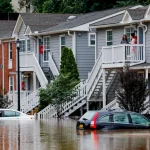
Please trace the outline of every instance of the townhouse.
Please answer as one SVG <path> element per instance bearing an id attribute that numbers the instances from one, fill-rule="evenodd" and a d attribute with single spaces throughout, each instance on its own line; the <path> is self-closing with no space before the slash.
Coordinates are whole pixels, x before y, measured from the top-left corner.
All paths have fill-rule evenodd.
<path id="1" fill-rule="evenodd" d="M 11 95 L 16 89 L 16 54 L 16 49 L 15 38 L 12 38 L 12 32 L 15 26 L 16 22 L 17 21 L 14 21 L 0 20 L 0 83 L 1 95 L 9 93 L 10 95 L 9 95 L 11 98 Z"/>
<path id="2" fill-rule="evenodd" d="M 145 44 L 148 37 L 148 27 L 144 22 L 148 22 L 149 8 L 150 7 L 137 6 L 133 7 L 126 7 L 78 15 L 74 14 L 20 14 L 12 34 L 12 37 L 20 40 L 20 52 L 21 90 L 22 95 L 21 106 L 22 111 L 28 112 L 38 105 L 38 99 L 39 101 L 38 92 L 39 88 L 45 87 L 47 83 L 59 74 L 61 55 L 61 51 L 64 46 L 71 48 L 76 59 L 81 81 L 79 85 L 77 85 L 77 97 L 71 102 L 64 104 L 64 109 L 62 114 L 69 115 L 78 109 L 82 108 L 86 105 L 88 110 L 90 108 L 93 102 L 96 104 L 94 109 L 99 109 L 106 106 L 109 102 L 112 102 L 108 106 L 115 106 L 115 90 L 118 86 L 117 75 L 117 70 L 123 67 L 125 63 L 130 63 L 131 66 L 138 67 L 148 61 L 149 50 L 145 48 L 149 46 Z M 131 32 L 135 32 L 139 43 L 133 46 L 135 46 L 138 52 L 135 60 L 132 60 L 130 54 L 130 48 L 132 45 L 119 45 L 123 34 L 127 34 L 128 40 Z M 47 108 L 40 113 L 44 115 L 51 114 L 50 116 L 56 116 L 56 112 L 50 104 Z M 17 91 L 13 91 L 15 101 L 13 108 L 18 109 L 14 107 L 17 102 Z M 146 78 L 148 78 L 148 70 L 140 69 L 140 74 L 144 70 Z"/>

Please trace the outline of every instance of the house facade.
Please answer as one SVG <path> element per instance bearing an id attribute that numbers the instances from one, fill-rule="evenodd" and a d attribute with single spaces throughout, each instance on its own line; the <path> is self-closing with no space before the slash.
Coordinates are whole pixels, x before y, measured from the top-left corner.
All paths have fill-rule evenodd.
<path id="1" fill-rule="evenodd" d="M 16 89 L 17 88 L 15 82 L 16 84 L 16 47 L 15 40 L 11 35 L 15 25 L 16 21 L 0 21 L 0 56 L 0 87 L 1 95 L 4 95 L 8 93 L 10 98 L 12 99 L 12 94 Z"/>

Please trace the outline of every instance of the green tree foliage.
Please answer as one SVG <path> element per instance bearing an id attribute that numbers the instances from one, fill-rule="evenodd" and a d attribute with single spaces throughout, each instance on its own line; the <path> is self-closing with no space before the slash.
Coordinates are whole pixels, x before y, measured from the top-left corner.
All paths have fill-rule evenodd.
<path id="1" fill-rule="evenodd" d="M 0 108 L 7 108 L 10 104 L 11 103 L 8 99 L 8 96 L 5 96 L 5 97 L 2 95 L 0 95 Z"/>
<path id="2" fill-rule="evenodd" d="M 104 0 L 106 1 L 100 0 L 30 0 L 32 1 L 32 5 L 35 6 L 35 12 L 38 12 L 43 13 L 41 12 L 50 13 L 85 13 L 95 11 L 111 8 L 112 8 L 116 1 L 117 0 Z"/>
<path id="3" fill-rule="evenodd" d="M 146 109 L 146 105 L 144 105 L 144 101 L 145 101 L 148 94 L 147 83 L 144 78 L 144 77 L 140 75 L 134 70 L 130 70 L 128 66 L 126 66 L 123 72 L 122 70 L 119 74 L 120 79 L 119 79 L 121 86 L 121 90 L 118 91 L 117 96 L 117 101 L 119 104 L 120 108 L 125 109 L 131 111 L 137 112 L 141 112 Z"/>
<path id="4" fill-rule="evenodd" d="M 77 80 L 79 80 L 79 73 L 77 67 L 77 66 L 72 50 L 66 47 L 64 47 L 62 51 L 61 61 L 60 72 L 61 74 L 66 75 L 69 73 L 70 73 L 70 79 Z"/>
<path id="5" fill-rule="evenodd" d="M 11 0 L 0 0 L 0 13 L 12 13 L 13 12 L 12 3 L 11 5 Z"/>
<path id="6" fill-rule="evenodd" d="M 48 104 L 52 104 L 57 111 L 57 116 L 60 117 L 60 113 L 63 109 L 63 108 L 62 104 L 69 101 L 73 100 L 73 99 L 76 95 L 74 87 L 78 82 L 79 81 L 71 80 L 70 81 L 70 76 L 69 74 L 64 76 L 61 73 L 52 83 L 47 85 L 46 89 L 41 89 L 39 93 L 40 98 L 40 102 L 39 111 L 46 107 Z"/>
<path id="7" fill-rule="evenodd" d="M 150 4 L 150 0 L 117 0 L 116 3 L 117 4 L 113 7 L 119 7 L 132 5 L 136 5 L 141 4 L 142 5 L 146 5 Z"/>

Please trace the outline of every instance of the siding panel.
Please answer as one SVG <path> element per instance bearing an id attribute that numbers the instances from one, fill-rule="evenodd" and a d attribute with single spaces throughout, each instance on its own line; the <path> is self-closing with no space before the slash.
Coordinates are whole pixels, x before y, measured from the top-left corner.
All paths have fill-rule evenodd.
<path id="1" fill-rule="evenodd" d="M 150 37 L 150 24 L 147 25 L 148 29 L 147 27 L 146 38 L 146 42 L 145 40 L 146 44 L 146 47 L 145 45 L 146 51 L 145 53 L 146 57 L 146 62 L 149 63 L 150 63 L 150 41 L 149 43 Z"/>
<path id="2" fill-rule="evenodd" d="M 105 46 L 107 46 L 106 39 L 106 30 L 112 29 L 113 33 L 113 45 L 117 45 L 120 44 L 122 37 L 124 33 L 124 27 L 116 27 L 118 28 L 114 27 L 113 28 L 109 28 L 99 29 L 97 31 L 97 58 L 99 54 L 102 50 L 102 47 Z"/>
<path id="3" fill-rule="evenodd" d="M 88 74 L 91 70 L 95 62 L 95 47 L 89 47 L 88 44 L 88 32 L 82 32 L 82 36 L 78 36 L 77 32 L 76 35 L 76 60 L 79 72 L 80 78 L 81 79 L 87 79 L 88 75 Z"/>

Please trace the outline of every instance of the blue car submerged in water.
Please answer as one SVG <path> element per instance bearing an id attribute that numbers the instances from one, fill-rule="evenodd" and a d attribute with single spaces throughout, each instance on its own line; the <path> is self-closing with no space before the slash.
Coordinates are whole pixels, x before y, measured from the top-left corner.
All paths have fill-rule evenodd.
<path id="1" fill-rule="evenodd" d="M 84 114 L 77 122 L 76 128 L 79 129 L 150 129 L 150 120 L 146 117 L 138 113 L 128 111 L 118 110 L 110 110 L 106 111 L 89 111 Z"/>

